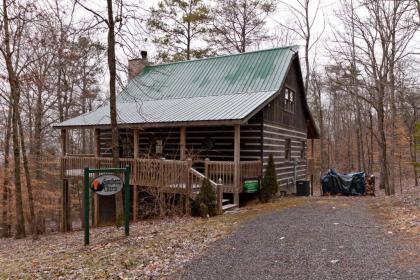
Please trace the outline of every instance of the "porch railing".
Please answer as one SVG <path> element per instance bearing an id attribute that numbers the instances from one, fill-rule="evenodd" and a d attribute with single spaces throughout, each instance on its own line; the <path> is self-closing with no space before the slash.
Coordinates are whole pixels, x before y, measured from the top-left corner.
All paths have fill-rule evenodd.
<path id="1" fill-rule="evenodd" d="M 140 158 L 136 159 L 130 158 L 120 158 L 120 167 L 131 166 L 130 184 L 135 185 L 153 187 L 164 187 L 173 191 L 184 193 L 191 193 L 188 189 L 188 184 L 193 188 L 201 185 L 197 176 L 193 177 L 195 171 L 191 171 L 191 162 L 187 160 L 148 159 Z M 112 167 L 112 158 L 104 157 L 96 157 L 66 156 L 61 158 L 61 175 L 63 179 L 68 179 L 72 177 L 82 177 L 84 167 L 100 168 L 107 168 Z M 215 161 L 205 160 L 205 171 L 202 175 L 215 184 L 223 184 L 225 192 L 235 192 L 234 180 L 235 166 L 234 162 L 226 161 Z M 239 186 L 240 190 L 244 179 L 252 177 L 257 177 L 261 176 L 261 161 L 241 161 L 239 166 L 240 170 Z M 197 181 L 188 181 L 195 179 Z"/>
<path id="2" fill-rule="evenodd" d="M 235 166 L 234 162 L 228 161 L 215 161 L 205 160 L 205 175 L 215 182 L 221 181 L 225 187 L 234 187 L 234 178 Z M 247 178 L 253 178 L 262 176 L 262 170 L 261 161 L 257 160 L 258 161 L 241 161 L 239 166 L 240 172 L 240 181 L 239 179 L 240 186 L 242 186 L 243 180 Z"/>

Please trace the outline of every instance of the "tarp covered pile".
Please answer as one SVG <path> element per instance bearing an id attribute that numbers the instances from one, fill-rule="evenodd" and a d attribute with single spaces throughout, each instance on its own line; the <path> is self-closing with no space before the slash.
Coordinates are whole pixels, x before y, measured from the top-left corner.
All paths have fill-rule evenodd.
<path id="1" fill-rule="evenodd" d="M 321 177 L 322 190 L 324 195 L 335 195 L 339 194 L 346 195 L 365 195 L 365 173 L 363 172 L 344 174 L 337 173 L 334 169 L 330 169 L 325 175 Z"/>

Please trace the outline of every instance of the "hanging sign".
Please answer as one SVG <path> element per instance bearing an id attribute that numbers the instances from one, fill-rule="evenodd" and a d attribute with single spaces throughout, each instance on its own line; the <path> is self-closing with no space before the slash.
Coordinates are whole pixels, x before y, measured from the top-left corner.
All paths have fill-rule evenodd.
<path id="1" fill-rule="evenodd" d="M 99 195 L 106 196 L 113 195 L 121 191 L 123 186 L 123 182 L 122 182 L 121 178 L 115 175 L 108 174 L 104 174 L 99 176 L 93 180 L 91 187 L 92 191 L 98 194 Z"/>

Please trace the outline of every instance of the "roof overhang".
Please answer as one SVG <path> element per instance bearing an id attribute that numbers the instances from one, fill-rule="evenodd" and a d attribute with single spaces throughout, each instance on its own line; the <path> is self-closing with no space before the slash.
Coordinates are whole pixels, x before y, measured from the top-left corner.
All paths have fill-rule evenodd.
<path id="1" fill-rule="evenodd" d="M 123 102 L 117 103 L 117 114 L 119 127 L 164 127 L 185 126 L 222 125 L 242 124 L 247 121 L 246 117 L 275 94 L 274 90 L 273 91 L 259 92 L 239 94 L 209 96 L 189 98 L 184 98 L 160 100 L 150 100 L 142 102 Z M 53 126 L 54 128 L 63 129 L 97 127 L 111 127 L 109 104 L 86 114 L 68 120 Z"/>
<path id="2" fill-rule="evenodd" d="M 177 127 L 185 127 L 208 126 L 221 126 L 225 125 L 227 126 L 240 124 L 239 125 L 247 123 L 243 120 L 209 120 L 207 121 L 195 121 L 179 122 L 143 123 L 122 124 L 118 124 L 118 128 L 124 129 L 126 128 L 139 129 L 154 128 Z M 67 130 L 74 129 L 83 129 L 106 128 L 111 128 L 111 124 L 96 124 L 92 125 L 84 125 L 76 126 L 78 125 L 68 126 L 53 126 L 54 129 L 63 129 Z"/>

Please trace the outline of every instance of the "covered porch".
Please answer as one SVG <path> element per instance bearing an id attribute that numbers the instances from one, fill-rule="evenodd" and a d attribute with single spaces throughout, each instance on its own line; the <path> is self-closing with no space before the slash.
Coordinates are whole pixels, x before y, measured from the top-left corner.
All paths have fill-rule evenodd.
<path id="1" fill-rule="evenodd" d="M 209 179 L 217 195 L 217 206 L 219 212 L 223 211 L 222 207 L 223 193 L 232 194 L 234 204 L 239 207 L 239 195 L 243 190 L 242 186 L 245 179 L 260 177 L 262 173 L 259 146 L 254 150 L 247 148 L 241 149 L 241 137 L 243 147 L 252 147 L 251 139 L 256 139 L 260 137 L 254 130 L 256 125 L 236 125 L 219 127 L 215 126 L 202 128 L 192 127 L 180 127 L 160 128 L 152 130 L 147 128 L 127 127 L 120 129 L 120 167 L 131 166 L 130 183 L 133 192 L 132 211 L 132 218 L 136 222 L 138 205 L 137 193 L 140 188 L 153 188 L 159 192 L 180 194 L 192 199 L 198 191 L 204 179 Z M 112 150 L 110 150 L 109 141 L 111 136 L 108 128 L 94 127 L 96 128 L 71 128 L 61 129 L 62 153 L 60 160 L 60 169 L 63 191 L 61 206 L 63 232 L 70 228 L 69 192 L 69 181 L 82 180 L 84 167 L 99 168 L 112 167 Z M 98 205 L 98 197 L 94 194 L 93 220 L 93 225 L 97 224 L 99 212 Z M 185 210 L 189 209 L 189 199 L 186 199 Z"/>

